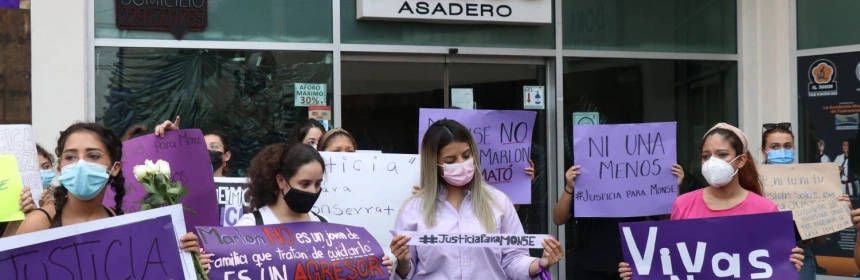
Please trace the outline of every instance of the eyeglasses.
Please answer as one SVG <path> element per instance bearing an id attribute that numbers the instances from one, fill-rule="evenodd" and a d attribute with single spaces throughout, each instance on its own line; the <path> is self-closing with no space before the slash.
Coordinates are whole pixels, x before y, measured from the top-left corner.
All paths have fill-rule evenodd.
<path id="1" fill-rule="evenodd" d="M 786 130 L 791 131 L 791 123 L 787 122 L 783 122 L 781 123 L 764 123 L 762 127 L 765 132 L 768 131 L 778 128 L 781 128 Z"/>

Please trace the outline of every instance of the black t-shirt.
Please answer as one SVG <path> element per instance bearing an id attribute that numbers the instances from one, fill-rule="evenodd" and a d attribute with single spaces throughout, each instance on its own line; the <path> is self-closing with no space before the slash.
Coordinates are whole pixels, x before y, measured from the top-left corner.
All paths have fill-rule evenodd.
<path id="1" fill-rule="evenodd" d="M 574 225 L 572 258 L 575 266 L 582 270 L 612 272 L 617 272 L 619 262 L 623 261 L 622 250 L 618 225 L 619 223 L 644 221 L 654 219 L 651 217 L 634 217 L 632 218 L 582 218 L 573 220 Z"/>

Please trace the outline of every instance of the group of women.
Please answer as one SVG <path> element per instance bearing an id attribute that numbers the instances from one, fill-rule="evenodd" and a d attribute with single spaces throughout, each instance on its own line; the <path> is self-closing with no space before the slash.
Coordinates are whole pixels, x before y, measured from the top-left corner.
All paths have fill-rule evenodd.
<path id="1" fill-rule="evenodd" d="M 441 120 L 430 125 L 421 142 L 421 181 L 413 196 L 404 203 L 396 218 L 394 231 L 439 231 L 459 233 L 523 234 L 524 230 L 513 204 L 505 194 L 484 182 L 478 148 L 469 130 L 454 120 Z M 109 130 L 96 123 L 77 123 L 61 132 L 55 152 L 58 166 L 54 168 L 52 156 L 41 149 L 44 186 L 53 186 L 50 197 L 41 201 L 41 208 L 36 208 L 28 193 L 22 194 L 21 207 L 28 213 L 16 234 L 81 223 L 122 214 L 122 200 L 125 193 L 125 179 L 122 175 L 122 141 Z M 265 225 L 296 222 L 326 222 L 325 218 L 310 211 L 321 194 L 326 163 L 317 151 L 355 152 L 356 140 L 344 129 L 325 130 L 317 121 L 309 120 L 295 126 L 285 143 L 269 145 L 255 155 L 248 170 L 252 203 L 257 210 L 241 217 L 237 226 Z M 777 206 L 762 196 L 762 189 L 746 135 L 735 127 L 720 122 L 703 136 L 701 146 L 702 174 L 710 186 L 678 196 L 672 208 L 671 219 L 676 220 L 774 212 Z M 410 237 L 398 234 L 388 245 L 394 258 L 384 258 L 384 264 L 396 279 L 548 279 L 548 270 L 564 256 L 564 250 L 559 242 L 551 238 L 544 241 L 541 258 L 531 257 L 526 249 L 425 246 L 409 246 Z M 794 140 L 790 128 L 779 126 L 765 130 L 761 149 L 769 164 L 795 162 L 792 152 Z M 566 223 L 571 217 L 571 205 L 577 177 L 583 173 L 578 165 L 565 171 L 565 188 L 554 211 L 554 219 L 557 224 Z M 211 132 L 206 138 L 216 176 L 229 174 L 230 150 L 224 136 Z M 620 260 L 620 246 L 602 249 L 618 254 L 608 254 L 618 270 L 610 273 L 580 274 L 585 279 L 628 279 L 633 275 L 630 266 Z M 786 251 L 785 255 L 799 270 L 812 271 L 813 280 L 815 264 L 805 243 Z M 193 233 L 181 236 L 179 247 L 198 256 L 207 269 L 210 256 L 202 252 Z M 166 121 L 154 129 L 156 136 L 179 128 L 179 118 L 173 121 Z M 101 205 L 108 186 L 114 190 L 116 207 L 110 208 Z M 684 176 L 683 168 L 676 164 L 672 170 L 681 184 Z M 858 221 L 858 210 L 851 216 Z"/>

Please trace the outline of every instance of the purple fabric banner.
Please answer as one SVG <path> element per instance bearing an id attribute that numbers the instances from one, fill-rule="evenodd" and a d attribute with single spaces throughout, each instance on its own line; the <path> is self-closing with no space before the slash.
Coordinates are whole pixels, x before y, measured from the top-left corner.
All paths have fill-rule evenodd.
<path id="1" fill-rule="evenodd" d="M 289 279 L 293 280 L 312 279 L 389 279 L 389 274 L 382 264 L 383 251 L 375 239 L 363 228 L 330 223 L 312 222 L 293 223 L 247 227 L 198 227 L 197 231 L 203 248 L 213 255 L 209 276 L 211 280 L 226 279 Z"/>
<path id="2" fill-rule="evenodd" d="M 19 9 L 20 7 L 20 0 L 0 0 L 0 8 L 6 8 Z"/>
<path id="3" fill-rule="evenodd" d="M 433 122 L 446 118 L 457 121 L 467 127 L 472 133 L 474 139 L 480 150 L 480 159 L 484 180 L 489 184 L 507 194 L 514 204 L 531 204 L 531 178 L 524 171 L 530 164 L 533 129 L 537 112 L 531 111 L 497 110 L 421 109 L 419 114 L 419 147 L 426 131 Z"/>
<path id="4" fill-rule="evenodd" d="M 799 275 L 790 261 L 791 250 L 795 247 L 794 228 L 790 211 L 765 214 L 722 217 L 718 218 L 649 222 L 623 223 L 619 225 L 625 262 L 629 263 L 634 272 L 634 279 L 774 279 L 787 280 L 798 279 Z"/>
<path id="5" fill-rule="evenodd" d="M 177 131 L 170 131 L 163 137 L 158 137 L 153 134 L 134 138 L 123 143 L 123 174 L 126 179 L 126 194 L 123 200 L 123 210 L 128 213 L 135 212 L 140 209 L 140 204 L 146 194 L 144 187 L 134 178 L 133 169 L 135 165 L 142 165 L 148 159 L 154 162 L 160 159 L 167 161 L 170 165 L 172 174 L 171 178 L 181 182 L 190 192 L 182 198 L 181 203 L 186 207 L 185 214 L 186 227 L 190 229 L 199 226 L 210 226 L 219 225 L 219 215 L 213 175 L 209 155 L 202 132 L 197 129 L 184 129 Z M 108 187 L 103 203 L 110 207 L 114 207 L 114 191 Z"/>
<path id="6" fill-rule="evenodd" d="M 627 217 L 660 215 L 670 213 L 672 204 L 678 193 L 677 179 L 672 173 L 672 167 L 676 162 L 676 123 L 672 122 L 656 123 L 574 126 L 574 163 L 581 166 L 581 174 L 576 180 L 573 211 L 575 217 Z"/>
<path id="7" fill-rule="evenodd" d="M 170 216 L 162 216 L 134 223 L 73 235 L 57 239 L 4 251 L 0 251 L 0 269 L 3 273 L 2 279 L 185 279 L 178 243 Z M 20 239 L 26 239 L 28 235 L 22 235 Z"/>

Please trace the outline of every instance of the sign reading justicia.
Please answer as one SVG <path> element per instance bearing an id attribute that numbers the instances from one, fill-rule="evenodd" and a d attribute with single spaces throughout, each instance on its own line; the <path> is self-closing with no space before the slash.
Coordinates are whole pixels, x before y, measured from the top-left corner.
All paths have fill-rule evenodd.
<path id="1" fill-rule="evenodd" d="M 549 24 L 552 20 L 552 4 L 550 0 L 481 0 L 477 1 L 459 0 L 357 0 L 357 19 L 377 19 L 407 21 L 420 21 L 441 22 L 450 21 L 496 23 Z"/>

